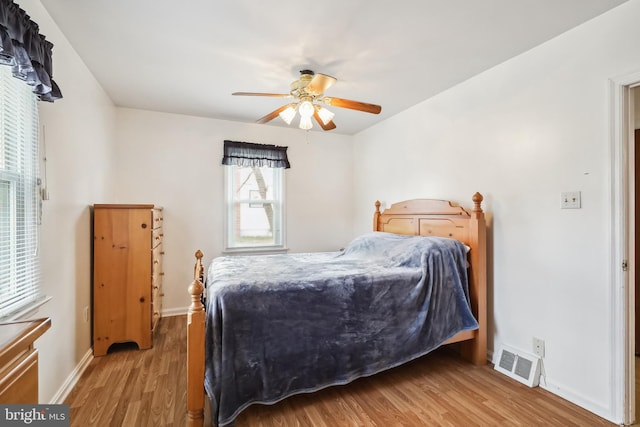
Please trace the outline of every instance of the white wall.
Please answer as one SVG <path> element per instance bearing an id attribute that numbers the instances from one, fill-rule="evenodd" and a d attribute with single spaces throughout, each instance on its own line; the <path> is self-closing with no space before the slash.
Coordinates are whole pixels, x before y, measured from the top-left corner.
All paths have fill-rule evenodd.
<path id="1" fill-rule="evenodd" d="M 112 203 L 153 203 L 164 207 L 164 233 L 165 255 L 163 266 L 165 272 L 163 309 L 169 313 L 182 310 L 190 303 L 186 289 L 192 280 L 195 249 L 204 251 L 206 261 L 220 255 L 223 248 L 224 199 L 222 155 L 224 139 L 287 146 L 291 168 L 285 171 L 287 245 L 291 252 L 335 250 L 345 245 L 352 237 L 352 137 L 336 134 L 315 132 L 307 133 L 298 129 L 249 124 L 129 109 L 118 109 L 115 181 L 118 189 Z"/>
<path id="2" fill-rule="evenodd" d="M 54 78 L 61 88 L 64 98 L 52 104 L 43 102 L 39 103 L 41 127 L 45 130 L 41 137 L 46 143 L 46 182 L 51 199 L 44 202 L 40 244 L 44 292 L 54 298 L 35 313 L 33 317 L 51 317 L 52 328 L 35 343 L 39 350 L 40 402 L 51 402 L 91 346 L 90 335 L 90 323 L 83 320 L 83 308 L 90 305 L 91 275 L 91 261 L 90 203 L 107 201 L 112 186 L 109 172 L 113 161 L 113 132 L 115 124 L 115 108 L 38 0 L 20 0 L 19 5 L 40 25 L 40 31 L 54 44 L 53 55 Z"/>
<path id="3" fill-rule="evenodd" d="M 614 416 L 611 385 L 612 341 L 610 262 L 611 160 L 609 156 L 608 79 L 640 70 L 640 24 L 640 1 L 632 0 L 616 9 L 356 135 L 354 148 L 358 162 L 354 164 L 355 226 L 365 232 L 369 223 L 370 201 L 376 197 L 388 203 L 416 197 L 446 198 L 471 207 L 471 196 L 477 190 L 485 195 L 484 209 L 489 213 L 489 346 L 495 350 L 501 342 L 532 352 L 532 336 L 546 340 L 545 387 L 611 420 Z M 582 191 L 582 210 L 560 210 L 561 191 Z"/>

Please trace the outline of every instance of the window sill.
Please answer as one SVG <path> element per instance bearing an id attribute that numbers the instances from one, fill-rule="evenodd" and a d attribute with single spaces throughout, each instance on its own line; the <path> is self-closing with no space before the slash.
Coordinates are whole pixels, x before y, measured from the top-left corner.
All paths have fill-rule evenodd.
<path id="1" fill-rule="evenodd" d="M 9 322 L 22 320 L 26 320 L 38 311 L 39 308 L 52 299 L 52 297 L 44 295 L 33 303 L 27 306 L 16 312 L 10 314 L 0 319 L 1 322 Z"/>
<path id="2" fill-rule="evenodd" d="M 256 247 L 254 248 L 228 248 L 223 251 L 222 250 L 222 254 L 231 256 L 236 255 L 255 255 L 278 254 L 283 254 L 288 252 L 288 248 L 280 247 Z"/>

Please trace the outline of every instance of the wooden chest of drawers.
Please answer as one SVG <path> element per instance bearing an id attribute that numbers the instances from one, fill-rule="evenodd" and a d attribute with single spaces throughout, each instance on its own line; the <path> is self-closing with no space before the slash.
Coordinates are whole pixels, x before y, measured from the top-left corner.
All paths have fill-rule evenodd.
<path id="1" fill-rule="evenodd" d="M 104 356 L 113 343 L 135 342 L 141 350 L 151 348 L 153 344 L 153 333 L 161 317 L 162 293 L 163 220 L 162 209 L 153 205 L 130 205 L 96 204 L 94 208 L 93 222 L 94 230 L 93 261 L 93 348 L 94 356 Z"/>

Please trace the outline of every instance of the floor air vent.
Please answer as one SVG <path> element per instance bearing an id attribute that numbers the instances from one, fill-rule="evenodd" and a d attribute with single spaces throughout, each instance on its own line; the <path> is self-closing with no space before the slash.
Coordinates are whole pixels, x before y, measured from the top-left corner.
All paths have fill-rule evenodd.
<path id="1" fill-rule="evenodd" d="M 530 387 L 535 387 L 539 385 L 540 369 L 540 359 L 536 356 L 531 355 L 514 349 L 504 345 L 502 345 L 498 354 L 498 360 L 495 366 L 496 370 Z"/>

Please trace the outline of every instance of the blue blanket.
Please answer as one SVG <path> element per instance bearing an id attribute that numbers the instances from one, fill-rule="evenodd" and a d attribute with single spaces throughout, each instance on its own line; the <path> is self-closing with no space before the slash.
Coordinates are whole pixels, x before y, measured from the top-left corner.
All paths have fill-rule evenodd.
<path id="1" fill-rule="evenodd" d="M 290 395 L 318 390 L 328 386 L 341 384 L 394 367 L 428 353 L 459 332 L 478 328 L 469 307 L 466 246 L 455 240 L 435 237 L 405 236 L 375 231 L 355 239 L 343 251 L 282 255 L 219 257 L 212 262 L 207 273 L 207 308 L 205 388 L 211 402 L 212 420 L 220 426 L 231 424 L 242 410 L 253 403 L 274 403 Z"/>

